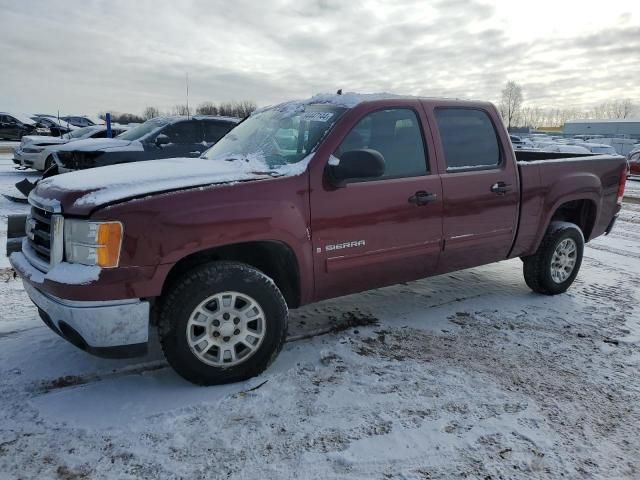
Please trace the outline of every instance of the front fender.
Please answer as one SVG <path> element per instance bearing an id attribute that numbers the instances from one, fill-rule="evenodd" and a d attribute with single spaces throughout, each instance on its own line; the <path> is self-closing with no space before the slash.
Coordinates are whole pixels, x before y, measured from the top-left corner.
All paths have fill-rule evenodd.
<path id="1" fill-rule="evenodd" d="M 143 199 L 132 200 L 105 208 L 95 213 L 91 218 L 121 221 L 125 227 L 120 262 L 121 266 L 163 266 L 162 271 L 168 272 L 171 266 L 189 255 L 214 248 L 234 244 L 256 241 L 274 241 L 283 243 L 289 247 L 295 255 L 299 265 L 301 288 L 305 290 L 311 286 L 313 269 L 309 225 L 308 177 L 298 176 L 190 189 L 154 195 Z M 161 282 L 157 287 L 159 295 L 162 286 Z"/>

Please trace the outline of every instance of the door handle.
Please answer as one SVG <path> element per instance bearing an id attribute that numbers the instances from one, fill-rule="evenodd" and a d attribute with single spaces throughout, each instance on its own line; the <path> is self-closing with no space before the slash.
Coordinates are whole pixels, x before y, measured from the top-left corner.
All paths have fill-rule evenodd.
<path id="1" fill-rule="evenodd" d="M 437 200 L 437 194 L 429 193 L 425 191 L 417 191 L 413 196 L 409 197 L 408 202 L 421 206 L 426 205 L 433 202 Z"/>
<path id="2" fill-rule="evenodd" d="M 511 185 L 504 182 L 497 182 L 491 186 L 490 191 L 499 195 L 503 195 L 512 190 Z"/>
<path id="3" fill-rule="evenodd" d="M 192 151 L 188 153 L 191 155 L 194 156 L 198 156 L 202 153 L 199 151 Z"/>

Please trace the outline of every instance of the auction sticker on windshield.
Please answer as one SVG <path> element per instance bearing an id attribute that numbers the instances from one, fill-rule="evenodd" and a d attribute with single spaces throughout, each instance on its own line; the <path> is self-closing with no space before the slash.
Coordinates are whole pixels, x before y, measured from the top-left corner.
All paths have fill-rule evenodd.
<path id="1" fill-rule="evenodd" d="M 332 118 L 334 114 L 331 112 L 320 112 L 316 111 L 314 112 L 305 112 L 301 117 L 302 120 L 315 121 L 322 122 L 326 122 Z"/>

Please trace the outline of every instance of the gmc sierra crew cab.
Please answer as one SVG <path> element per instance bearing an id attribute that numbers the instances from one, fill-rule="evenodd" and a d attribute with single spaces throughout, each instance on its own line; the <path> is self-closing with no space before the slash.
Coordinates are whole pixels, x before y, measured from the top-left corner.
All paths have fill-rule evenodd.
<path id="1" fill-rule="evenodd" d="M 133 356 L 145 353 L 150 325 L 156 325 L 168 364 L 190 382 L 207 385 L 238 381 L 259 374 L 275 359 L 286 338 L 288 310 L 317 301 L 517 257 L 522 258 L 525 283 L 535 292 L 551 296 L 568 290 L 580 269 L 585 243 L 610 231 L 620 209 L 627 171 L 624 157 L 523 151 L 515 153 L 496 109 L 491 103 L 392 96 L 346 94 L 317 96 L 260 110 L 238 125 L 198 159 L 176 158 L 150 161 L 142 168 L 130 163 L 65 174 L 41 181 L 28 197 L 32 208 L 26 219 L 10 218 L 8 247 L 12 264 L 45 323 L 58 334 L 87 352 L 105 356 Z"/>

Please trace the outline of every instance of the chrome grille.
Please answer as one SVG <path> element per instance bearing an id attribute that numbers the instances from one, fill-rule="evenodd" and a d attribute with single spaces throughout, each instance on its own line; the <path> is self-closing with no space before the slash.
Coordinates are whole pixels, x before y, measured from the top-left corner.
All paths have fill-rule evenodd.
<path id="1" fill-rule="evenodd" d="M 51 233 L 52 213 L 42 209 L 33 206 L 27 221 L 27 234 L 29 245 L 37 256 L 48 264 L 51 262 Z"/>
<path id="2" fill-rule="evenodd" d="M 25 227 L 26 239 L 23 243 L 23 253 L 32 265 L 46 273 L 51 268 L 62 261 L 64 252 L 63 241 L 64 220 L 58 208 L 50 208 L 39 201 L 40 199 L 31 192 L 29 200 L 32 206 L 31 211 L 27 218 Z"/>

